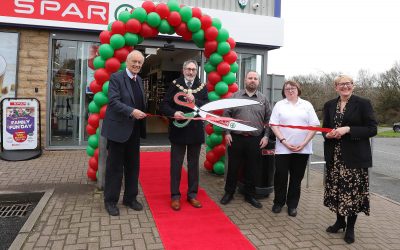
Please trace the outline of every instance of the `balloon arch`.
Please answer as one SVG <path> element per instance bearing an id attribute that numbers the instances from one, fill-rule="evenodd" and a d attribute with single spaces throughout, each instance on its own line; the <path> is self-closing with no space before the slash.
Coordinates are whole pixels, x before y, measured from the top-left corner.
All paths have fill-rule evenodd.
<path id="1" fill-rule="evenodd" d="M 90 89 L 94 94 L 93 101 L 88 104 L 89 115 L 86 130 L 89 135 L 87 153 L 90 157 L 88 164 L 87 176 L 93 180 L 97 179 L 98 160 L 99 154 L 98 144 L 100 134 L 99 121 L 104 118 L 108 102 L 108 88 L 110 75 L 115 72 L 126 69 L 126 57 L 134 47 L 142 42 L 144 38 L 155 37 L 160 33 L 165 34 L 177 34 L 187 41 L 192 41 L 200 48 L 204 48 L 204 54 L 208 60 L 204 67 L 207 74 L 208 99 L 212 101 L 229 97 L 239 89 L 236 83 L 236 74 L 238 70 L 237 55 L 233 50 L 236 44 L 234 40 L 230 37 L 228 31 L 222 27 L 221 21 L 217 18 L 213 18 L 201 12 L 200 8 L 180 5 L 177 0 L 170 0 L 167 4 L 163 3 L 155 4 L 151 1 L 144 1 L 141 7 L 136 8 L 130 12 L 126 11 L 120 13 L 117 20 L 108 25 L 108 30 L 102 31 L 99 36 L 101 44 L 99 48 L 99 55 L 93 61 L 95 69 L 94 79 L 90 84 Z M 207 134 L 206 143 L 206 159 L 204 163 L 205 168 L 218 174 L 224 174 L 225 150 L 225 143 L 223 129 L 208 123 L 205 128 Z M 217 111 L 216 114 L 222 115 L 222 111 Z"/>

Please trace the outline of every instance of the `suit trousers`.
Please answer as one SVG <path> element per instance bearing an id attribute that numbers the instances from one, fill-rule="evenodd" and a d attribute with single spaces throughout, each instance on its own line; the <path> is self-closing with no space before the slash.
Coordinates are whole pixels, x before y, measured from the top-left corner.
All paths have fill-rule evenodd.
<path id="1" fill-rule="evenodd" d="M 225 186 L 225 192 L 228 193 L 233 194 L 236 190 L 239 173 L 239 170 L 242 169 L 244 176 L 244 189 L 245 195 L 251 196 L 254 195 L 255 189 L 255 176 L 258 168 L 260 168 L 262 162 L 260 145 L 259 145 L 261 138 L 262 140 L 263 135 L 257 136 L 247 136 L 232 134 L 232 142 L 230 147 L 228 147 L 228 168 L 226 181 Z"/>
<path id="2" fill-rule="evenodd" d="M 135 127 L 130 137 L 127 141 L 122 143 L 110 140 L 107 141 L 108 156 L 106 162 L 106 171 L 104 193 L 104 201 L 110 203 L 118 204 L 121 188 L 122 180 L 124 174 L 124 191 L 123 202 L 131 202 L 136 199 L 138 192 L 139 163 L 140 161 L 140 127 L 139 122 L 135 122 Z"/>
<path id="3" fill-rule="evenodd" d="M 301 182 L 304 176 L 307 163 L 309 158 L 309 154 L 299 154 L 294 153 L 290 154 L 279 154 L 275 155 L 275 163 L 274 188 L 275 196 L 274 200 L 274 204 L 282 206 L 286 203 L 289 208 L 297 208 L 299 202 L 301 190 Z M 289 188 L 288 185 L 288 174 L 289 176 Z"/>
<path id="4" fill-rule="evenodd" d="M 182 169 L 183 162 L 186 151 L 187 151 L 187 159 L 188 167 L 187 165 L 188 173 L 188 185 L 187 198 L 190 199 L 196 198 L 198 190 L 199 180 L 199 159 L 201 147 L 201 144 L 179 144 L 171 143 L 170 162 L 171 160 L 170 172 L 170 176 L 171 180 L 170 183 L 171 199 L 180 199 L 181 195 L 180 190 L 180 185 Z"/>

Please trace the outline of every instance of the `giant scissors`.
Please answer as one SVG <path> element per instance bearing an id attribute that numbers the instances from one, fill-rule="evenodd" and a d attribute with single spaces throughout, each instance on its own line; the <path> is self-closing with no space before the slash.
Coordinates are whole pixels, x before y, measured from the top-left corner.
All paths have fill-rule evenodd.
<path id="1" fill-rule="evenodd" d="M 187 125 L 191 120 L 191 118 L 196 118 L 194 117 L 199 116 L 206 120 L 212 124 L 220 127 L 225 129 L 239 131 L 254 131 L 258 129 L 241 123 L 232 119 L 226 117 L 222 117 L 208 112 L 218 110 L 251 105 L 262 105 L 258 101 L 246 99 L 224 99 L 210 102 L 200 107 L 200 108 L 196 106 L 194 102 L 188 102 L 186 98 L 186 94 L 182 92 L 178 92 L 174 97 L 174 102 L 182 106 L 187 107 L 194 111 L 190 113 L 185 113 L 184 116 L 189 119 L 182 122 L 174 121 L 173 124 L 178 127 L 183 127 Z"/>

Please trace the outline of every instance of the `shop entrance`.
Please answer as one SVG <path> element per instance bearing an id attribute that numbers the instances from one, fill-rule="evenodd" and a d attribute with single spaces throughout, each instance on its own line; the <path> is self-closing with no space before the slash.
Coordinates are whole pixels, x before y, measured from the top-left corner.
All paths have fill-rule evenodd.
<path id="1" fill-rule="evenodd" d="M 168 88 L 173 80 L 178 78 L 182 73 L 182 66 L 185 61 L 190 59 L 197 60 L 199 67 L 199 72 L 201 72 L 202 53 L 200 50 L 168 48 L 160 47 L 142 47 L 138 46 L 136 49 L 140 50 L 146 57 L 141 73 L 139 73 L 143 79 L 144 88 L 148 103 L 148 108 L 147 113 L 160 115 L 160 105 Z M 168 134 L 168 119 L 163 117 L 147 117 L 147 138 L 141 141 L 141 146 L 162 146 L 169 145 Z"/>

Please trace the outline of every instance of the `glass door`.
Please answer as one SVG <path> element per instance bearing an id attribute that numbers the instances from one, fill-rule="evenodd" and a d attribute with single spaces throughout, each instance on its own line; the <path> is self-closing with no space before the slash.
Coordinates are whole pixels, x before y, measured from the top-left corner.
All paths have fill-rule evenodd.
<path id="1" fill-rule="evenodd" d="M 87 87 L 93 79 L 94 70 L 93 65 L 93 60 L 96 55 L 99 43 L 67 40 L 58 40 L 54 39 L 52 45 L 51 71 L 50 96 L 50 135 L 49 146 L 60 146 L 64 147 L 75 146 L 84 146 L 87 142 L 87 136 L 85 128 L 87 124 L 87 105 L 93 99 L 93 94 L 89 91 Z"/>

